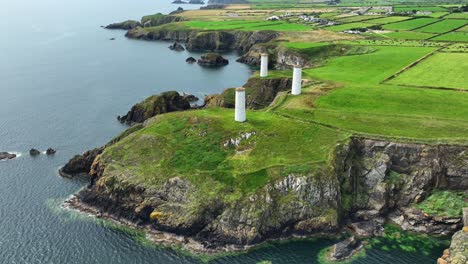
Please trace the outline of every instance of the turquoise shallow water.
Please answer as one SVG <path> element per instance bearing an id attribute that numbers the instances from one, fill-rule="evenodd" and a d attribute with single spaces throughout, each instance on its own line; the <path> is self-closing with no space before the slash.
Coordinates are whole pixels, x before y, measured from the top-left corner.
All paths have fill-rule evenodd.
<path id="1" fill-rule="evenodd" d="M 75 154 L 102 145 L 125 128 L 116 121 L 116 116 L 123 114 L 135 103 L 152 94 L 167 90 L 175 90 L 193 93 L 199 96 L 220 91 L 225 88 L 242 85 L 251 73 L 247 66 L 233 62 L 237 54 L 226 54 L 232 64 L 220 69 L 205 69 L 185 63 L 185 58 L 195 54 L 171 52 L 167 47 L 169 43 L 128 40 L 123 37 L 124 32 L 103 30 L 99 27 L 112 22 L 137 18 L 147 14 L 173 11 L 176 7 L 167 0 L 40 0 L 0 0 L 0 123 L 0 151 L 18 152 L 23 155 L 14 160 L 0 163 L 0 263 L 196 263 L 200 261 L 172 250 L 144 246 L 126 233 L 62 211 L 59 206 L 62 201 L 86 184 L 84 181 L 63 179 L 57 175 L 57 169 Z M 270 260 L 274 263 L 317 263 L 317 252 L 332 242 L 321 240 L 270 245 L 247 254 L 217 259 L 212 263 L 256 263 L 262 260 Z M 440 252 L 434 252 L 434 256 L 424 256 L 418 253 L 390 252 L 370 250 L 365 258 L 353 263 L 431 263 Z M 44 150 L 50 146 L 59 151 L 54 157 L 40 156 L 32 159 L 26 152 L 33 147 Z"/>

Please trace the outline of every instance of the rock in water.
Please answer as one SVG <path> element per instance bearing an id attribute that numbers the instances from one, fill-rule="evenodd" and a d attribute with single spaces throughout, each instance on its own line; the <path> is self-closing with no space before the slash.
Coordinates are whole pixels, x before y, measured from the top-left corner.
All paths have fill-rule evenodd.
<path id="1" fill-rule="evenodd" d="M 0 152 L 0 160 L 8 159 L 12 159 L 16 158 L 16 154 L 12 154 L 7 152 Z"/>
<path id="2" fill-rule="evenodd" d="M 202 66 L 216 67 L 217 66 L 224 66 L 230 63 L 229 62 L 229 61 L 221 56 L 219 53 L 206 53 L 205 55 L 204 53 L 198 61 L 198 64 Z"/>
<path id="3" fill-rule="evenodd" d="M 192 57 L 190 57 L 186 59 L 186 62 L 190 64 L 192 64 L 198 61 L 194 58 Z"/>
<path id="4" fill-rule="evenodd" d="M 175 0 L 171 3 L 174 4 L 186 4 L 188 3 L 181 0 Z"/>
<path id="5" fill-rule="evenodd" d="M 48 155 L 52 155 L 56 153 L 56 150 L 52 148 L 48 148 L 46 151 L 47 156 Z"/>
<path id="6" fill-rule="evenodd" d="M 131 110 L 125 115 L 119 118 L 119 121 L 123 123 L 142 123 L 146 120 L 152 117 L 160 114 L 169 112 L 180 111 L 190 109 L 190 103 L 187 98 L 185 98 L 175 91 L 171 91 L 169 92 L 165 92 L 159 95 L 154 95 L 149 97 L 143 101 L 133 106 Z"/>
<path id="7" fill-rule="evenodd" d="M 351 237 L 347 239 L 336 244 L 332 246 L 332 249 L 330 253 L 330 259 L 333 260 L 342 260 L 350 257 L 354 254 L 360 249 L 362 248 L 362 245 L 360 241 L 355 239 L 354 237 Z"/>
<path id="8" fill-rule="evenodd" d="M 180 43 L 176 42 L 175 43 L 169 46 L 169 49 L 177 51 L 184 51 L 185 49 Z"/>
<path id="9" fill-rule="evenodd" d="M 29 151 L 29 152 L 31 156 L 35 156 L 40 155 L 40 151 L 36 149 L 34 149 L 34 148 Z"/>

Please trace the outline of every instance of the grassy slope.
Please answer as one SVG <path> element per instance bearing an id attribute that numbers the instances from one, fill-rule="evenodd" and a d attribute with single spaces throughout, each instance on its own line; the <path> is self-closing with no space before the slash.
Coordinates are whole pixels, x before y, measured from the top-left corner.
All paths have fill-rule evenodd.
<path id="1" fill-rule="evenodd" d="M 209 181 L 220 188 L 236 187 L 236 191 L 243 193 L 253 191 L 262 186 L 271 178 L 282 177 L 289 172 L 306 170 L 310 167 L 324 165 L 336 143 L 350 136 L 321 126 L 290 120 L 272 113 L 250 111 L 248 115 L 248 123 L 238 123 L 234 121 L 232 109 L 208 109 L 204 110 L 180 112 L 162 115 L 154 119 L 150 125 L 109 148 L 103 154 L 102 160 L 113 160 L 110 170 L 115 170 L 130 176 L 129 180 L 141 184 L 157 186 L 170 177 L 179 176 L 201 186 Z M 248 140 L 244 140 L 239 147 L 224 147 L 224 143 L 231 138 L 238 138 L 243 133 L 254 131 L 258 133 Z"/>

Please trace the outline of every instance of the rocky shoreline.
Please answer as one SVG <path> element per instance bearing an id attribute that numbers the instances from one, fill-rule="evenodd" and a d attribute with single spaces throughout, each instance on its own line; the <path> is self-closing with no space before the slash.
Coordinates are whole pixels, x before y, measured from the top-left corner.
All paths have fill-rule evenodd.
<path id="1" fill-rule="evenodd" d="M 257 247 L 261 244 L 276 241 L 285 241 L 293 238 L 298 239 L 312 238 L 309 236 L 302 236 L 296 235 L 292 237 L 287 237 L 276 239 L 266 240 L 259 244 L 247 245 L 225 245 L 222 247 L 213 248 L 207 247 L 206 243 L 201 242 L 189 237 L 168 232 L 156 230 L 149 224 L 138 224 L 132 221 L 127 220 L 110 213 L 103 212 L 96 207 L 94 207 L 80 201 L 78 197 L 75 195 L 63 202 L 63 208 L 65 209 L 74 210 L 80 213 L 83 213 L 95 218 L 108 220 L 127 227 L 144 231 L 148 240 L 159 245 L 175 248 L 181 248 L 193 254 L 214 255 L 225 253 L 240 252 L 244 252 L 250 249 Z M 323 233 L 325 234 L 317 234 L 312 237 L 330 237 L 330 235 L 339 235 L 335 234 Z"/>
<path id="2" fill-rule="evenodd" d="M 303 208 L 286 208 L 282 209 L 285 216 L 290 215 L 283 221 L 295 223 L 286 225 L 279 229 L 269 225 L 267 219 L 244 219 L 241 224 L 237 222 L 242 210 L 263 210 L 263 206 L 273 203 L 268 200 L 282 193 L 292 191 L 304 199 L 311 199 L 311 193 L 304 191 L 322 189 L 306 175 L 291 175 L 271 185 L 266 185 L 265 190 L 275 189 L 280 193 L 267 196 L 254 195 L 247 199 L 254 202 L 249 202 L 241 207 L 224 208 L 222 204 L 211 205 L 211 211 L 204 212 L 209 219 L 192 219 L 196 222 L 186 223 L 182 226 L 176 223 L 166 222 L 155 208 L 161 207 L 148 201 L 155 197 L 159 197 L 159 203 L 186 203 L 192 188 L 190 183 L 176 177 L 168 180 L 160 190 L 152 190 L 137 186 L 130 185 L 116 192 L 108 189 L 102 183 L 98 184 L 105 170 L 105 165 L 96 157 L 90 168 L 91 182 L 89 186 L 78 193 L 76 200 L 80 205 L 96 209 L 117 221 L 133 223 L 135 227 L 139 227 L 165 233 L 172 233 L 176 237 L 184 237 L 196 246 L 187 246 L 188 250 L 193 250 L 213 253 L 228 250 L 243 250 L 269 240 L 298 236 L 313 236 L 320 233 L 333 235 L 340 231 L 348 224 L 354 227 L 353 232 L 359 237 L 371 237 L 377 235 L 386 219 L 391 220 L 395 215 L 408 221 L 400 227 L 407 230 L 436 235 L 448 235 L 461 228 L 462 222 L 459 218 L 438 219 L 429 226 L 425 221 L 426 215 L 420 214 L 420 218 L 410 218 L 406 210 L 414 211 L 412 204 L 434 188 L 445 188 L 466 189 L 468 176 L 462 173 L 467 167 L 454 167 L 454 161 L 459 161 L 466 148 L 457 146 L 442 146 L 434 147 L 426 145 L 396 143 L 355 138 L 341 150 L 337 150 L 335 173 L 336 180 L 330 180 L 328 194 L 318 194 L 311 203 Z M 340 217 L 320 223 L 308 223 L 315 216 L 304 214 L 298 218 L 293 217 L 296 209 L 302 211 L 317 208 L 317 201 L 329 203 L 340 212 Z M 349 208 L 344 208 L 340 201 L 351 195 L 364 195 L 368 201 L 362 204 L 356 204 Z M 397 170 L 406 171 L 403 182 L 389 184 L 385 178 L 389 172 Z M 351 189 L 346 189 L 345 181 L 356 181 Z M 266 232 L 261 236 L 256 229 L 261 225 Z M 234 232 L 231 228 L 246 228 Z M 203 225 L 213 226 L 205 231 Z M 216 230 L 220 224 L 224 231 Z M 355 154 L 360 153 L 357 161 Z M 354 157 L 351 163 L 348 157 Z M 433 167 L 434 161 L 439 166 Z M 341 187 L 335 182 L 342 182 Z M 196 221 L 207 221 L 202 224 Z M 218 224 L 212 225 L 212 220 Z M 368 164 L 364 168 L 361 164 Z"/>

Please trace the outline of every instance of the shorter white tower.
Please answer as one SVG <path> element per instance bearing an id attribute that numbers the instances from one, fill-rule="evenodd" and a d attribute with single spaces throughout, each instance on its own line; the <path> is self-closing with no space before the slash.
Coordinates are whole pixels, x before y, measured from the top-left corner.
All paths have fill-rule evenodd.
<path id="1" fill-rule="evenodd" d="M 241 87 L 237 88 L 236 87 L 235 106 L 235 121 L 240 122 L 245 122 L 246 120 L 246 101 L 245 88 Z"/>
<path id="2" fill-rule="evenodd" d="M 262 53 L 261 56 L 260 74 L 260 77 L 267 77 L 268 75 L 268 54 L 266 53 Z"/>
<path id="3" fill-rule="evenodd" d="M 299 65 L 295 65 L 293 69 L 292 89 L 291 93 L 293 94 L 291 95 L 299 95 L 301 94 L 302 78 L 302 67 Z"/>

